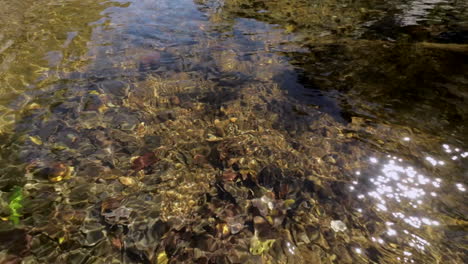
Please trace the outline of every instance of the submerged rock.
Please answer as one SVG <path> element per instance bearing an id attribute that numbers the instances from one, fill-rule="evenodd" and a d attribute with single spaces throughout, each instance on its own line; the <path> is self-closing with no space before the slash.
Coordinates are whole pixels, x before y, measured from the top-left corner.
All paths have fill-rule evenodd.
<path id="1" fill-rule="evenodd" d="M 345 224 L 340 220 L 332 220 L 330 223 L 331 228 L 336 232 L 343 232 L 347 230 L 347 228 Z"/>

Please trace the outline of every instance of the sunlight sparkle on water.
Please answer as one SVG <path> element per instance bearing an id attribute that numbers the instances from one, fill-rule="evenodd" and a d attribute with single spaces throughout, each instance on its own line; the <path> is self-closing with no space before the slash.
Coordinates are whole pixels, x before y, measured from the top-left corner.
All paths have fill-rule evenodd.
<path id="1" fill-rule="evenodd" d="M 296 252 L 296 247 L 290 243 L 288 240 L 286 243 L 286 247 L 288 250 L 290 254 L 294 255 Z"/>
<path id="2" fill-rule="evenodd" d="M 392 236 L 398 235 L 397 234 L 396 230 L 389 228 L 387 231 L 387 235 Z"/>
<path id="3" fill-rule="evenodd" d="M 466 188 L 462 185 L 464 184 L 458 183 L 457 182 L 456 186 L 458 189 L 459 190 L 463 192 L 467 191 L 466 190 Z"/>
<path id="4" fill-rule="evenodd" d="M 361 216 L 365 216 L 369 209 L 380 215 L 380 219 L 385 219 L 385 229 L 375 234 L 376 236 L 370 238 L 373 242 L 384 245 L 388 245 L 384 239 L 396 238 L 406 246 L 405 251 L 400 251 L 402 263 L 415 262 L 412 258 L 414 253 L 409 248 L 421 252 L 426 250 L 430 243 L 422 237 L 413 232 L 425 232 L 424 227 L 430 226 L 434 227 L 441 226 L 440 222 L 430 216 L 430 205 L 435 198 L 443 194 L 437 192 L 444 184 L 448 187 L 442 179 L 433 177 L 426 174 L 435 173 L 431 170 L 425 171 L 421 168 L 411 166 L 399 157 L 386 154 L 386 158 L 379 156 L 372 156 L 368 159 L 369 171 L 355 171 L 356 179 L 349 182 L 349 189 L 357 192 L 356 197 L 361 200 L 359 207 L 355 209 Z M 442 167 L 457 162 L 468 156 L 468 152 L 443 144 L 441 149 L 446 153 L 445 156 L 424 156 L 423 161 L 439 169 L 446 169 Z M 460 182 L 456 182 L 451 186 L 460 192 L 466 192 L 466 185 Z M 360 255 L 363 251 L 355 247 L 354 251 Z M 362 202 L 371 204 L 367 207 L 363 207 Z M 410 142 L 410 137 L 402 139 Z"/>

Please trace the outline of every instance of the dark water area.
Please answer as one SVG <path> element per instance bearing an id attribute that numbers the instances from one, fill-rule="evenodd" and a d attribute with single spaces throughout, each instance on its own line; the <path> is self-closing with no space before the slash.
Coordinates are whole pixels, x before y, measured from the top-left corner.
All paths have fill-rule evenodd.
<path id="1" fill-rule="evenodd" d="M 27 0 L 0 2 L 0 263 L 396 263 L 467 263 L 467 218 L 466 191 L 468 172 L 468 2 L 453 0 L 394 0 L 390 1 L 300 0 L 142 0 L 128 1 Z"/>

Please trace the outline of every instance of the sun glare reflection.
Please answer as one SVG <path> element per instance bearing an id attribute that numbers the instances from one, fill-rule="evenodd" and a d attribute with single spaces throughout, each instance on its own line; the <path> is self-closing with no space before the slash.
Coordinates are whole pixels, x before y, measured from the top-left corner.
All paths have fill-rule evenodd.
<path id="1" fill-rule="evenodd" d="M 349 186 L 350 190 L 357 192 L 356 197 L 361 200 L 369 201 L 372 209 L 392 220 L 385 222 L 386 229 L 381 235 L 382 237 L 371 237 L 371 241 L 381 244 L 385 244 L 384 238 L 396 237 L 403 242 L 403 246 L 406 251 L 402 251 L 401 259 L 405 262 L 414 262 L 411 258 L 414 252 L 407 251 L 408 247 L 423 252 L 431 243 L 415 233 L 423 232 L 425 227 L 434 227 L 441 226 L 440 222 L 428 215 L 431 210 L 427 210 L 434 198 L 439 196 L 438 192 L 442 185 L 449 188 L 450 184 L 446 184 L 439 178 L 434 178 L 407 164 L 399 157 L 388 155 L 386 159 L 378 157 L 369 157 L 369 164 L 373 173 L 363 173 L 357 170 L 355 174 L 359 180 L 352 181 Z M 468 157 L 468 153 L 458 148 L 454 148 L 446 144 L 442 144 L 442 150 L 449 155 L 446 160 L 441 160 L 431 156 L 426 156 L 424 160 L 433 166 L 445 166 L 449 162 L 456 162 L 460 159 Z M 453 183 L 454 189 L 460 192 L 467 192 L 464 183 Z M 365 214 L 364 208 L 355 208 L 358 213 Z M 403 141 L 410 141 L 410 137 L 404 137 Z"/>

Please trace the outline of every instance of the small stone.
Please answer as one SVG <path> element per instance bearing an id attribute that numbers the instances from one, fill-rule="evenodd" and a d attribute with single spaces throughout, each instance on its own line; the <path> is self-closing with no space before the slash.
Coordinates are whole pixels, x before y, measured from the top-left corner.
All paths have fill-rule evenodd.
<path id="1" fill-rule="evenodd" d="M 74 168 L 65 164 L 61 163 L 55 163 L 49 168 L 47 168 L 48 174 L 48 179 L 52 182 L 57 182 L 70 178 L 70 177 L 74 170 Z"/>
<path id="2" fill-rule="evenodd" d="M 230 230 L 229 226 L 225 223 L 220 223 L 216 225 L 216 229 L 218 234 L 222 237 L 226 237 L 230 234 Z"/>
<path id="3" fill-rule="evenodd" d="M 223 139 L 220 137 L 218 137 L 211 134 L 208 134 L 208 138 L 206 140 L 210 142 L 222 141 L 221 140 Z"/>
<path id="4" fill-rule="evenodd" d="M 332 220 L 330 224 L 332 229 L 336 232 L 341 232 L 339 231 L 343 232 L 348 229 L 347 228 L 346 226 L 342 221 L 338 220 Z"/>
<path id="5" fill-rule="evenodd" d="M 180 105 L 181 101 L 180 101 L 179 97 L 175 96 L 171 96 L 173 97 L 169 97 L 171 98 L 169 99 L 171 104 L 176 105 Z"/>
<path id="6" fill-rule="evenodd" d="M 39 137 L 35 136 L 29 136 L 29 138 L 31 141 L 32 142 L 37 145 L 42 145 L 42 141 Z"/>
<path id="7" fill-rule="evenodd" d="M 175 120 L 176 118 L 174 112 L 168 110 L 166 111 L 162 111 L 158 112 L 156 116 L 161 123 L 171 120 Z"/>
<path id="8" fill-rule="evenodd" d="M 133 178 L 129 177 L 119 177 L 119 182 L 124 185 L 127 186 L 132 186 L 136 184 L 136 182 Z"/>

